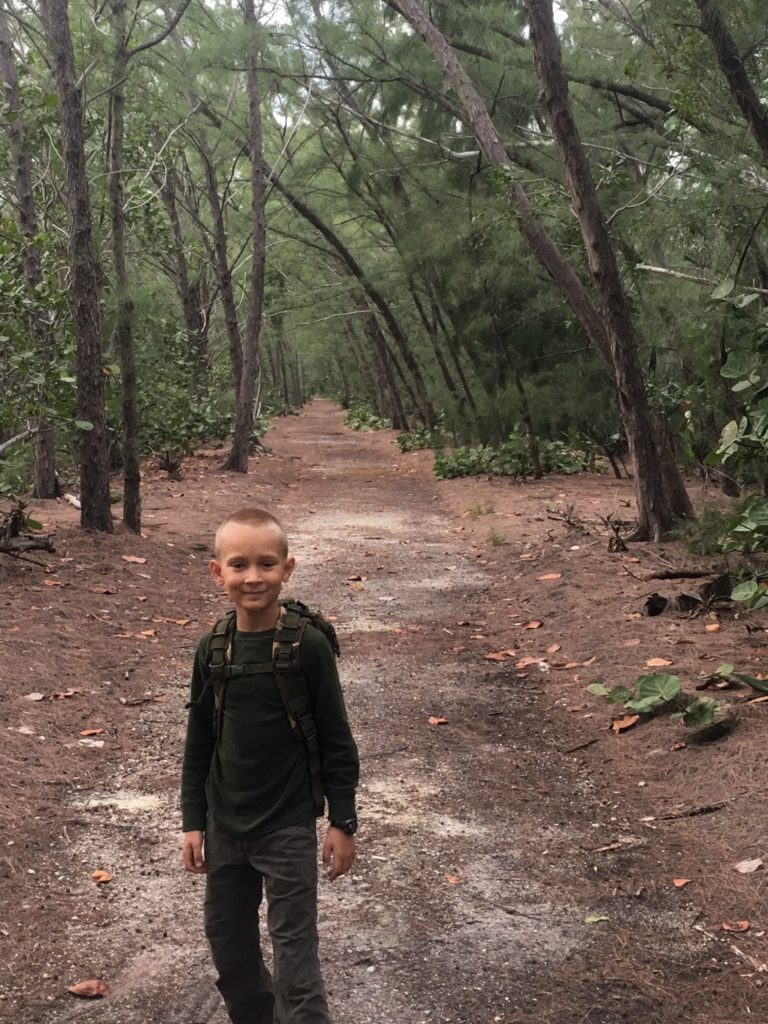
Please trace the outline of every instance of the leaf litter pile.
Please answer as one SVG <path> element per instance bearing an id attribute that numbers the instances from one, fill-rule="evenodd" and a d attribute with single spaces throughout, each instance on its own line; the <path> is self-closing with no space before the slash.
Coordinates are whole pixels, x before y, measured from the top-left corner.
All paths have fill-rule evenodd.
<path id="1" fill-rule="evenodd" d="M 494 687 L 490 721 L 518 721 L 531 746 L 554 751 L 560 770 L 521 754 L 525 785 L 505 779 L 506 818 L 516 821 L 531 806 L 578 818 L 580 808 L 561 780 L 581 775 L 604 813 L 584 822 L 580 840 L 530 831 L 537 864 L 571 858 L 570 890 L 582 907 L 572 924 L 584 930 L 583 952 L 558 966 L 559 990 L 540 989 L 537 1016 L 545 1024 L 570 1024 L 569 992 L 581 991 L 596 1003 L 615 991 L 616 1023 L 639 1019 L 666 1024 L 684 1003 L 693 1024 L 768 1018 L 768 898 L 764 748 L 768 710 L 755 686 L 768 670 L 766 617 L 739 621 L 732 613 L 642 614 L 652 584 L 638 578 L 664 561 L 679 564 L 688 557 L 679 545 L 631 545 L 631 553 L 609 552 L 598 523 L 620 501 L 631 500 L 630 483 L 569 476 L 516 486 L 503 481 L 445 480 L 438 489 L 440 508 L 459 547 L 443 570 L 453 572 L 460 557 L 483 573 L 489 588 L 485 607 L 420 634 L 451 654 L 468 687 L 463 703 L 441 699 L 439 688 L 412 727 L 424 740 L 450 751 L 476 713 L 477 688 Z M 6 678 L 12 681 L 0 700 L 3 846 L 1 937 L 14 942 L 18 971 L 5 988 L 6 1006 L 25 1004 L 25 975 L 40 998 L 110 999 L 111 976 L 91 974 L 84 955 L 80 973 L 41 974 L 34 951 L 43 914 L 50 948 L 65 943 L 71 921 L 96 923 L 125 880 L 117 864 L 100 862 L 97 851 L 79 870 L 77 889 L 48 885 L 51 835 L 64 853 L 74 829 L 70 797 L 107 788 L 117 763 L 141 746 L 142 723 L 161 711 L 178 730 L 191 649 L 221 605 L 204 581 L 211 524 L 244 499 L 248 487 L 218 471 L 218 457 L 208 453 L 187 460 L 184 481 L 172 492 L 163 474 L 145 471 L 145 536 L 84 537 L 75 526 L 76 512 L 49 502 L 35 514 L 55 535 L 56 552 L 39 556 L 46 568 L 20 562 L 0 564 L 0 585 L 5 611 L 0 631 Z M 589 694 L 590 684 L 632 689 L 648 673 L 677 675 L 686 694 L 709 693 L 735 709 L 737 726 L 715 742 L 700 743 L 668 713 L 635 712 Z M 282 496 L 301 501 L 293 466 L 274 461 L 260 484 L 266 504 Z M 329 563 L 339 589 L 362 595 L 377 572 Z M 474 893 L 471 868 L 448 864 L 436 881 L 449 893 Z M 580 514 L 586 533 L 547 519 L 547 508 L 566 497 Z M 156 787 L 175 788 L 178 765 L 171 759 L 153 769 Z M 400 460 L 418 471 L 430 489 L 428 452 Z M 465 517 L 467 507 L 484 501 L 493 510 L 478 521 Z M 706 1008 L 695 1002 L 702 981 L 709 983 Z M 488 530 L 503 532 L 505 544 L 488 544 Z M 408 622 L 391 629 L 395 639 L 408 638 Z M 621 948 L 620 982 L 609 965 Z M 505 1008 L 501 1020 L 522 1022 Z M 359 445 L 384 443 L 361 435 Z"/>

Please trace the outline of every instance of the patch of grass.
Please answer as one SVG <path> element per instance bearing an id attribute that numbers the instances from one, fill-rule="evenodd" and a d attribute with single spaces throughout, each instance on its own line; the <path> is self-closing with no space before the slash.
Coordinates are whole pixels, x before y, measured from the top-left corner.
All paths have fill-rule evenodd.
<path id="1" fill-rule="evenodd" d="M 732 509 L 722 509 L 711 507 L 704 508 L 697 519 L 686 521 L 676 533 L 675 539 L 683 540 L 691 554 L 702 555 L 713 555 L 722 553 L 722 538 L 728 525 L 733 518 L 734 513 Z"/>
<path id="2" fill-rule="evenodd" d="M 501 546 L 507 542 L 506 536 L 499 531 L 493 529 L 489 532 L 488 539 L 488 543 L 493 547 Z"/>
<path id="3" fill-rule="evenodd" d="M 495 510 L 494 502 L 486 501 L 470 507 L 466 511 L 470 518 L 475 519 L 488 514 L 492 514 Z"/>

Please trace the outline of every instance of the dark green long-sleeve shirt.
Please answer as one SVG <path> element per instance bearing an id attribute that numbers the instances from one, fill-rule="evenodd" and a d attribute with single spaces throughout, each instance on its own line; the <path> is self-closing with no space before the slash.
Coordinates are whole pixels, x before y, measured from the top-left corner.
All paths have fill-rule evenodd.
<path id="1" fill-rule="evenodd" d="M 217 745 L 214 726 L 215 710 L 213 687 L 205 687 L 209 672 L 205 660 L 209 633 L 198 643 L 191 684 L 191 697 L 182 772 L 181 801 L 183 831 L 205 830 L 207 812 L 225 831 L 242 836 L 260 836 L 315 816 L 316 811 L 311 791 L 307 752 L 304 743 L 294 737 L 273 673 L 234 676 L 227 681 L 220 740 Z M 309 695 L 311 710 L 318 734 L 323 786 L 330 818 L 342 820 L 355 816 L 355 793 L 359 771 L 357 748 L 349 727 L 333 651 L 321 632 L 308 624 L 301 642 L 301 660 Z M 235 631 L 232 665 L 271 662 L 274 630 L 252 633 Z"/>

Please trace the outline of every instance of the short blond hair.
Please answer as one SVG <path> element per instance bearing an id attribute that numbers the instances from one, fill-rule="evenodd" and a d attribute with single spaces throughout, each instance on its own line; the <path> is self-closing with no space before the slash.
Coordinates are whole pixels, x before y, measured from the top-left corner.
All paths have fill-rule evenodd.
<path id="1" fill-rule="evenodd" d="M 237 524 L 255 526 L 273 526 L 279 534 L 280 552 L 283 559 L 287 558 L 289 549 L 287 536 L 282 524 L 272 513 L 260 508 L 244 508 L 233 513 L 221 523 L 215 534 L 214 549 L 216 557 L 218 557 L 221 536 L 225 528 L 230 524 Z"/>

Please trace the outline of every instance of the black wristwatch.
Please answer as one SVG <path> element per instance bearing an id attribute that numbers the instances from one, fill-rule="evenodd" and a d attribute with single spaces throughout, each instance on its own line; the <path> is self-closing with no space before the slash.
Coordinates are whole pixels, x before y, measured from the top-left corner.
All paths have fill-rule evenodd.
<path id="1" fill-rule="evenodd" d="M 353 836 L 356 833 L 358 826 L 357 818 L 354 817 L 349 819 L 343 820 L 330 819 L 330 826 L 339 829 L 349 836 Z"/>

